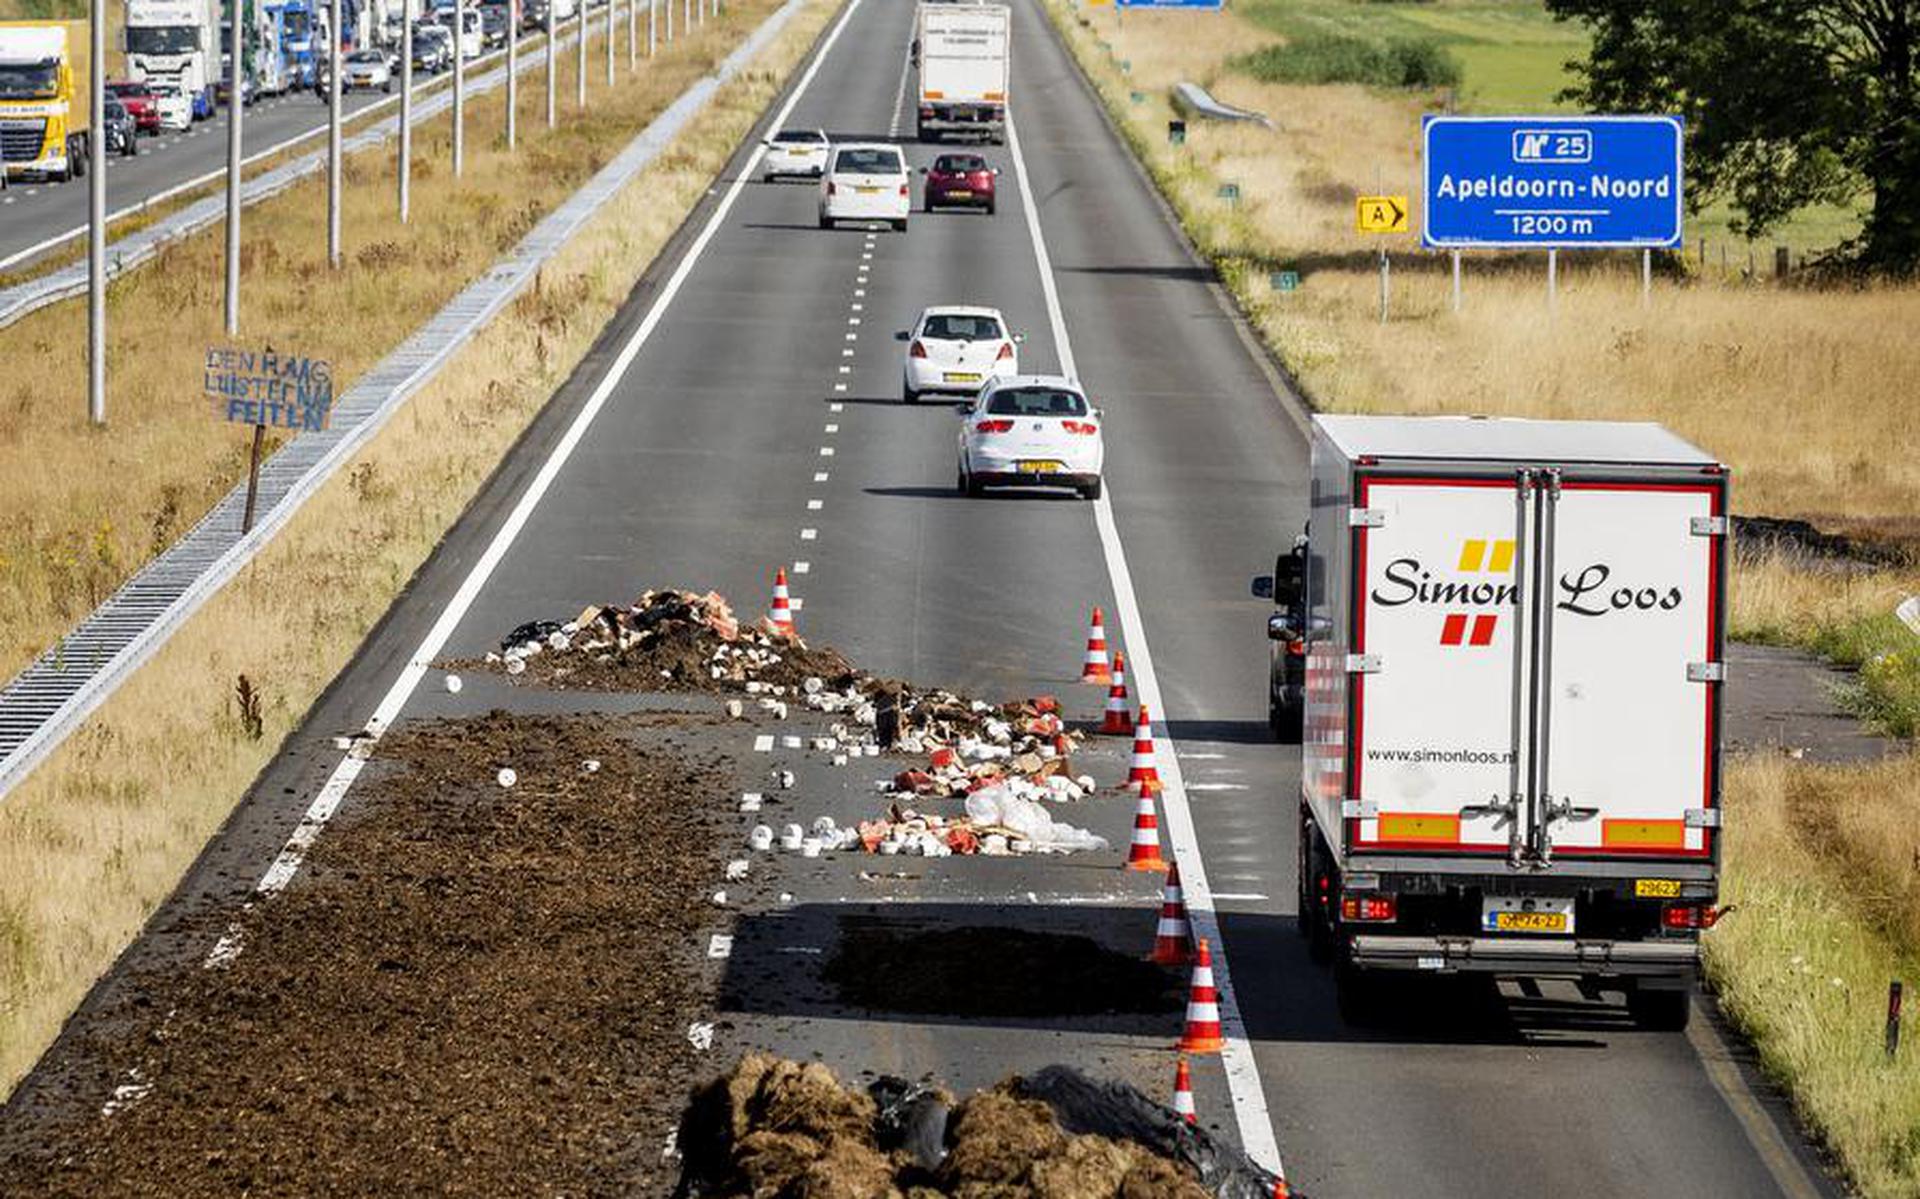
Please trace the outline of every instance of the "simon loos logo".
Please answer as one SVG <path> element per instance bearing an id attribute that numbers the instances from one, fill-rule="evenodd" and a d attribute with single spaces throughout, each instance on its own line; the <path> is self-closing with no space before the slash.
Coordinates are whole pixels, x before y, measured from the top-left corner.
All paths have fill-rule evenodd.
<path id="1" fill-rule="evenodd" d="M 1438 640 L 1444 646 L 1473 648 L 1492 645 L 1503 612 L 1518 605 L 1518 589 L 1512 579 L 1516 542 L 1512 539 L 1464 538 L 1450 579 L 1437 578 L 1417 557 L 1402 557 L 1389 562 L 1383 571 L 1384 582 L 1370 593 L 1373 603 L 1386 608 L 1415 604 L 1442 609 Z M 1685 601 L 1682 588 L 1614 586 L 1612 568 L 1602 562 L 1560 575 L 1558 610 L 1582 617 L 1602 617 L 1616 612 L 1672 610 Z"/>

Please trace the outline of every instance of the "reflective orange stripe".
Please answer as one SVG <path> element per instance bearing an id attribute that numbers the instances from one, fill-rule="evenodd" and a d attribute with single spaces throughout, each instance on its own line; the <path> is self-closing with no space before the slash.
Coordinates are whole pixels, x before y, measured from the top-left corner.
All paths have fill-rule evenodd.
<path id="1" fill-rule="evenodd" d="M 939 90 L 928 90 L 923 93 L 923 97 L 927 99 L 944 99 L 944 92 Z"/>
<path id="2" fill-rule="evenodd" d="M 1406 841 L 1453 845 L 1460 843 L 1461 818 L 1457 815 L 1406 813 L 1382 813 L 1379 817 L 1379 839 L 1383 841 Z"/>
<path id="3" fill-rule="evenodd" d="M 1637 820 L 1603 819 L 1602 824 L 1602 843 L 1604 847 L 1662 847 L 1683 848 L 1685 844 L 1685 824 L 1683 820 Z"/>

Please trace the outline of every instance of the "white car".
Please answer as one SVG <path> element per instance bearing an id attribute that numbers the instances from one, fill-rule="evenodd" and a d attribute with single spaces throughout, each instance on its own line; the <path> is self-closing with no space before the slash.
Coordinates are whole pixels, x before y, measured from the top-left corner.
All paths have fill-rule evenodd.
<path id="1" fill-rule="evenodd" d="M 149 89 L 153 95 L 162 128 L 171 131 L 184 131 L 190 129 L 193 123 L 193 104 L 183 88 L 176 84 L 149 83 Z"/>
<path id="2" fill-rule="evenodd" d="M 392 68 L 384 52 L 377 50 L 360 50 L 347 55 L 343 63 L 341 83 L 343 91 L 351 91 L 355 89 L 378 89 L 384 92 L 392 91 Z"/>
<path id="3" fill-rule="evenodd" d="M 963 494 L 978 496 L 989 486 L 1039 486 L 1072 488 L 1088 501 L 1101 498 L 1104 449 L 1099 410 L 1092 406 L 1077 383 L 1061 376 L 1032 375 L 990 380 L 973 403 L 963 409 L 958 441 L 958 487 Z"/>
<path id="4" fill-rule="evenodd" d="M 1018 375 L 1018 345 L 1025 335 L 1011 333 L 999 309 L 971 306 L 936 306 L 924 310 L 912 330 L 895 335 L 908 343 L 903 369 L 902 401 L 915 403 L 921 394 L 931 392 L 976 393 L 988 379 Z"/>
<path id="5" fill-rule="evenodd" d="M 831 164 L 822 178 L 819 207 L 819 227 L 832 228 L 838 220 L 887 221 L 897 230 L 906 231 L 910 209 L 909 172 L 899 147 L 885 144 L 845 144 L 830 148 Z"/>
<path id="6" fill-rule="evenodd" d="M 766 151 L 763 161 L 763 179 L 770 180 L 784 176 L 804 175 L 818 178 L 825 174 L 831 143 L 825 132 L 817 129 L 783 129 L 765 141 Z"/>

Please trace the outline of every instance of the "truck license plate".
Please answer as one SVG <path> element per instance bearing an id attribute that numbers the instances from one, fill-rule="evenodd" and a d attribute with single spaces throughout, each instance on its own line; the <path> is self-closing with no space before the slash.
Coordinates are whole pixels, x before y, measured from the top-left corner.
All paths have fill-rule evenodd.
<path id="1" fill-rule="evenodd" d="M 1569 899 L 1501 897 L 1483 899 L 1483 930 L 1488 932 L 1548 934 L 1568 934 L 1574 931 L 1573 901 Z"/>

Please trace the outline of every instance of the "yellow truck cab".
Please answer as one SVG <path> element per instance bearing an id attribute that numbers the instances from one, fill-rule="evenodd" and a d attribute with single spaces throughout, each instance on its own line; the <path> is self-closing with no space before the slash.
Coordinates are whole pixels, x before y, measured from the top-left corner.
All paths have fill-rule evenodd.
<path id="1" fill-rule="evenodd" d="M 0 21 L 0 158 L 8 177 L 34 176 L 62 181 L 85 174 L 90 150 L 87 79 L 84 60 L 86 23 L 82 21 Z"/>

